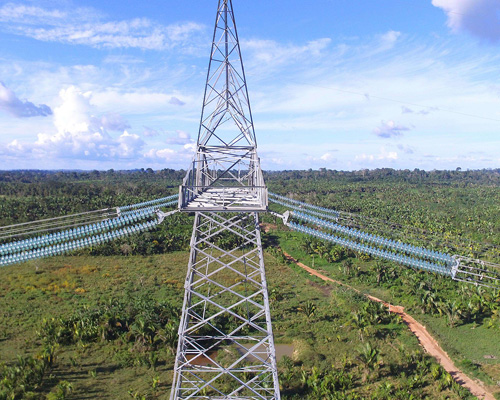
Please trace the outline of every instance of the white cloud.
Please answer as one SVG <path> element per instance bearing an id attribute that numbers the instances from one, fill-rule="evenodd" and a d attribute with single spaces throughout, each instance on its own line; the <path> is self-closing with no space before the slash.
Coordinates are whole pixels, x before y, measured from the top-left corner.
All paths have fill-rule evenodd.
<path id="1" fill-rule="evenodd" d="M 334 158 L 332 154 L 330 153 L 326 153 L 320 157 L 321 160 L 326 161 L 330 161 L 334 160 Z"/>
<path id="2" fill-rule="evenodd" d="M 171 149 L 167 148 L 163 148 L 165 149 L 152 149 L 148 151 L 148 152 L 144 154 L 144 158 L 145 158 L 154 162 L 162 162 L 171 160 L 175 157 L 177 156 L 175 151 Z"/>
<path id="3" fill-rule="evenodd" d="M 272 40 L 262 40 L 260 39 L 246 40 L 241 41 L 241 46 L 245 49 L 245 53 L 249 53 L 251 58 L 249 60 L 251 64 L 265 65 L 268 67 L 276 67 L 296 60 L 301 58 L 320 57 L 323 51 L 327 49 L 331 42 L 331 38 L 323 38 L 311 41 L 306 44 L 301 46 L 295 45 L 284 45 Z"/>
<path id="4" fill-rule="evenodd" d="M 90 99 L 92 95 L 90 92 L 82 93 L 76 87 L 72 86 L 66 89 L 61 90 L 60 95 L 62 104 L 54 109 L 54 125 L 57 133 L 39 133 L 35 142 L 31 143 L 22 143 L 16 140 L 3 147 L 4 153 L 17 156 L 40 158 L 69 158 L 90 160 L 130 159 L 138 156 L 145 143 L 139 136 L 125 131 L 116 138 L 112 137 L 101 124 L 102 120 L 91 115 Z M 118 128 L 119 120 L 108 120 L 108 125 Z"/>
<path id="5" fill-rule="evenodd" d="M 0 81 L 0 110 L 3 110 L 16 117 L 21 118 L 25 118 L 39 116 L 47 116 L 52 114 L 52 111 L 50 107 L 44 104 L 37 106 L 27 100 L 23 101 L 18 98 L 13 91 L 8 88 Z"/>
<path id="6" fill-rule="evenodd" d="M 189 153 L 194 153 L 196 150 L 196 144 L 193 140 L 193 142 L 185 144 L 183 147 L 183 149 Z"/>
<path id="7" fill-rule="evenodd" d="M 191 149 L 190 144 L 184 146 L 183 150 L 177 151 L 169 148 L 157 149 L 152 149 L 143 154 L 143 159 L 147 162 L 151 162 L 160 165 L 164 165 L 168 162 L 169 164 L 176 163 L 178 167 L 185 168 L 188 166 L 189 161 L 191 161 L 193 155 Z"/>
<path id="8" fill-rule="evenodd" d="M 387 50 L 392 49 L 398 40 L 401 35 L 401 33 L 396 31 L 391 30 L 380 36 L 380 50 Z"/>
<path id="9" fill-rule="evenodd" d="M 26 23 L 30 20 L 32 24 L 36 21 L 41 22 L 50 20 L 54 21 L 63 19 L 68 17 L 67 13 L 57 10 L 46 10 L 40 7 L 20 5 L 9 3 L 0 8 L 0 22 L 7 22 Z"/>
<path id="10" fill-rule="evenodd" d="M 61 104 L 54 108 L 53 120 L 55 132 L 47 132 L 39 133 L 34 141 L 24 141 L 16 139 L 6 144 L 0 145 L 0 153 L 3 157 L 2 161 L 4 165 L 8 159 L 29 160 L 32 166 L 43 161 L 44 168 L 55 164 L 59 168 L 75 168 L 85 162 L 87 166 L 92 165 L 101 168 L 105 165 L 113 166 L 120 165 L 131 168 L 146 164 L 161 167 L 167 165 L 179 168 L 187 166 L 192 156 L 195 144 L 186 131 L 178 130 L 174 139 L 175 144 L 183 146 L 178 150 L 148 145 L 141 136 L 129 131 L 129 123 L 119 114 L 106 114 L 100 117 L 93 115 L 94 108 L 92 104 L 93 93 L 89 91 L 83 92 L 73 85 L 60 91 L 59 95 Z M 153 137 L 159 133 L 150 128 L 145 128 L 144 137 Z M 117 131 L 121 133 L 112 135 L 109 131 Z"/>
<path id="11" fill-rule="evenodd" d="M 145 127 L 144 128 L 143 136 L 148 137 L 155 137 L 159 135 L 159 132 L 156 130 L 151 128 Z"/>
<path id="12" fill-rule="evenodd" d="M 130 128 L 130 124 L 125 120 L 123 116 L 117 113 L 109 113 L 101 117 L 100 122 L 103 128 L 107 130 L 116 131 L 123 131 Z"/>
<path id="13" fill-rule="evenodd" d="M 117 108 L 122 109 L 126 108 L 130 113 L 146 113 L 152 110 L 164 109 L 164 108 L 172 105 L 176 106 L 180 104 L 172 104 L 172 100 L 173 96 L 169 94 L 154 91 L 154 88 L 148 89 L 138 89 L 134 91 L 129 91 L 125 92 L 119 91 L 113 88 L 109 88 L 102 91 L 95 92 L 92 97 L 92 104 L 100 108 L 105 109 L 109 107 L 113 110 Z M 180 97 L 184 99 L 183 104 L 190 100 L 183 96 L 177 95 L 177 99 Z"/>
<path id="14" fill-rule="evenodd" d="M 41 41 L 85 45 L 98 48 L 137 48 L 149 50 L 163 50 L 186 44 L 197 33 L 205 28 L 200 24 L 189 22 L 164 26 L 156 23 L 146 18 L 138 18 L 121 21 L 106 21 L 90 9 L 77 9 L 70 12 L 55 10 L 50 10 L 40 7 L 30 7 L 22 5 L 7 4 L 0 8 L 0 17 L 1 27 L 8 32 L 36 39 Z"/>
<path id="15" fill-rule="evenodd" d="M 442 9 L 446 12 L 448 19 L 447 24 L 454 32 L 465 31 L 480 38 L 495 42 L 500 40 L 500 2 L 497 0 L 432 0 L 433 5 Z"/>
<path id="16" fill-rule="evenodd" d="M 400 125 L 392 120 L 386 122 L 382 121 L 380 126 L 374 129 L 374 134 L 382 138 L 388 138 L 402 136 L 404 130 L 409 132 L 410 128 Z"/>
<path id="17" fill-rule="evenodd" d="M 399 157 L 397 152 L 391 151 L 387 152 L 384 148 L 381 148 L 379 154 L 368 154 L 364 153 L 357 156 L 355 158 L 356 161 L 366 161 L 370 162 L 379 161 L 387 161 L 392 162 L 397 161 Z"/>
<path id="18" fill-rule="evenodd" d="M 180 130 L 178 130 L 175 136 L 166 138 L 166 143 L 170 144 L 183 145 L 189 144 L 193 142 L 193 141 L 190 136 L 187 132 Z"/>

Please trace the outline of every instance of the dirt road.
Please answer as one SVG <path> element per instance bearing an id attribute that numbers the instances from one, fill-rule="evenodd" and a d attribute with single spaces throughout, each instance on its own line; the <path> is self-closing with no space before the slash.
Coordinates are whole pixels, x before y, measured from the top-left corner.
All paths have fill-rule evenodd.
<path id="1" fill-rule="evenodd" d="M 325 281 L 332 282 L 349 288 L 363 295 L 373 301 L 381 303 L 388 307 L 390 311 L 400 315 L 405 323 L 418 339 L 422 347 L 441 364 L 441 365 L 458 383 L 466 388 L 475 396 L 483 400 L 495 400 L 494 396 L 489 392 L 478 382 L 471 379 L 456 367 L 453 362 L 444 350 L 439 345 L 435 339 L 429 334 L 425 327 L 408 314 L 404 312 L 404 307 L 399 306 L 395 306 L 373 296 L 363 293 L 356 289 L 339 281 L 334 280 L 328 277 L 298 261 L 284 251 L 285 256 L 291 261 L 311 274 Z"/>

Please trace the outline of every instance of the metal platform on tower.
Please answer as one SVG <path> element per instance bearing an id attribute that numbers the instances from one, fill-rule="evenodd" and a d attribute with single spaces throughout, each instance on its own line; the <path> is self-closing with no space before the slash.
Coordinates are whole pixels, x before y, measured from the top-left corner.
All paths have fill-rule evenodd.
<path id="1" fill-rule="evenodd" d="M 200 146 L 190 169 L 184 180 L 183 184 L 180 188 L 179 209 L 183 211 L 228 211 L 239 212 L 253 211 L 258 212 L 267 210 L 268 202 L 268 195 L 259 161 L 255 147 L 228 147 Z"/>

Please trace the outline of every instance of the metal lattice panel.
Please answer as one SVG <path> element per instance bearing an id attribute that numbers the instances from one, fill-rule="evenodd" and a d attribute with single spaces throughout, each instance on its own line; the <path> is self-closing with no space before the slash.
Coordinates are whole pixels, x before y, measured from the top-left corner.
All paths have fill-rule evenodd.
<path id="1" fill-rule="evenodd" d="M 191 242 L 191 253 L 186 282 L 183 312 L 179 329 L 179 340 L 171 399 L 257 399 L 278 400 L 280 396 L 261 241 L 257 212 L 267 210 L 268 200 L 267 191 L 260 166 L 247 88 L 231 0 L 219 0 L 196 152 L 191 165 L 180 188 L 179 210 L 196 213 Z"/>
<path id="2" fill-rule="evenodd" d="M 267 189 L 264 182 L 256 149 L 256 140 L 245 75 L 231 0 L 219 0 L 201 118 L 196 154 L 180 189 L 179 206 L 180 210 L 211 211 L 267 211 Z M 213 188 L 218 188 L 220 196 L 208 196 L 198 199 Z M 241 189 L 242 199 L 240 194 L 235 195 L 235 188 Z"/>
<path id="3" fill-rule="evenodd" d="M 190 259 L 186 281 L 183 313 L 179 330 L 179 340 L 171 399 L 280 399 L 279 388 L 261 241 L 257 213 L 234 214 L 226 213 L 197 213 L 193 229 Z"/>

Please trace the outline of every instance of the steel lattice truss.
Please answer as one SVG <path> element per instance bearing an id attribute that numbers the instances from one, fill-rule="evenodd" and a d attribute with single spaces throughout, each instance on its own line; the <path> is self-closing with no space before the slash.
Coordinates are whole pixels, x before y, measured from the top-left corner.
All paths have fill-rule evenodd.
<path id="1" fill-rule="evenodd" d="M 225 213 L 197 213 L 192 234 L 190 259 L 186 281 L 183 313 L 179 329 L 179 341 L 171 399 L 279 399 L 278 380 L 266 282 L 258 218 L 256 213 L 235 214 Z M 216 244 L 224 234 L 231 239 L 230 250 L 221 249 Z"/>
<path id="2" fill-rule="evenodd" d="M 194 211 L 224 211 L 229 209 L 233 211 L 267 211 L 267 190 L 265 186 L 256 149 L 257 145 L 245 76 L 232 4 L 231 0 L 219 0 L 201 118 L 196 154 L 181 187 L 179 208 Z"/>
<path id="3" fill-rule="evenodd" d="M 180 189 L 179 206 L 180 211 L 196 211 L 191 244 L 191 251 L 185 287 L 185 296 L 179 336 L 171 399 L 279 399 L 280 395 L 259 226 L 257 211 L 267 211 L 267 191 L 261 171 L 247 88 L 231 0 L 219 0 L 197 145 L 196 154 Z M 224 249 L 215 245 L 222 238 L 228 240 L 228 247 Z"/>
<path id="4" fill-rule="evenodd" d="M 198 139 L 198 146 L 205 147 L 218 147 L 227 148 L 248 147 L 253 148 L 257 145 L 253 124 L 244 70 L 231 0 L 220 0 L 217 15 L 210 60 Z M 229 127 L 222 127 L 229 121 Z M 237 135 L 233 134 L 237 129 Z"/>

